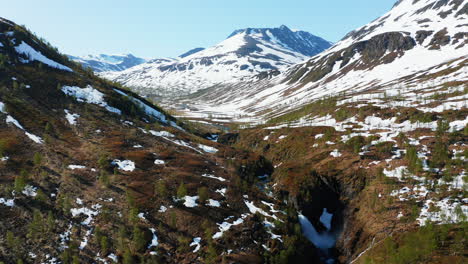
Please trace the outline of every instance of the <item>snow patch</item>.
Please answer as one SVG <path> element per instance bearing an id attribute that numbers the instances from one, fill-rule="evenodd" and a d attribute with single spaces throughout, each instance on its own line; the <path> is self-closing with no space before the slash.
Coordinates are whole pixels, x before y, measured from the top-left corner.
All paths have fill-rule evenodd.
<path id="1" fill-rule="evenodd" d="M 22 63 L 28 63 L 31 61 L 38 61 L 47 65 L 53 68 L 57 68 L 58 69 L 67 71 L 72 72 L 72 69 L 56 62 L 46 57 L 40 52 L 37 51 L 29 45 L 23 41 L 19 45 L 15 47 L 16 52 L 20 54 L 27 55 L 28 59 L 19 58 Z"/>
<path id="2" fill-rule="evenodd" d="M 134 171 L 136 167 L 134 162 L 129 160 L 120 160 L 116 159 L 110 164 L 118 166 L 119 169 L 124 171 L 128 171 L 130 172 Z"/>

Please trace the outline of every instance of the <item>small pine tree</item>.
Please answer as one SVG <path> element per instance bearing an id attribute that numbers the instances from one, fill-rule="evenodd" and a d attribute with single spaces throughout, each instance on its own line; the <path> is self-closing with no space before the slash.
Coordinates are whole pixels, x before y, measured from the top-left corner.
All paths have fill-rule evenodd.
<path id="1" fill-rule="evenodd" d="M 177 229 L 177 220 L 175 211 L 172 210 L 170 214 L 170 223 L 171 227 L 175 229 L 176 227 Z"/>
<path id="2" fill-rule="evenodd" d="M 447 145 L 442 139 L 440 136 L 436 137 L 436 143 L 435 143 L 432 157 L 431 162 L 432 167 L 442 168 L 445 164 L 449 158 L 448 155 L 448 149 Z"/>
<path id="3" fill-rule="evenodd" d="M 136 203 L 135 198 L 131 190 L 127 189 L 126 193 L 126 197 L 127 203 L 129 207 L 136 207 Z"/>
<path id="4" fill-rule="evenodd" d="M 50 212 L 49 210 L 46 223 L 46 230 L 48 233 L 52 233 L 55 227 L 55 219 L 51 210 Z"/>
<path id="5" fill-rule="evenodd" d="M 208 192 L 208 188 L 206 187 L 201 187 L 198 189 L 198 193 L 199 199 L 200 204 L 205 204 L 207 201 L 209 197 Z"/>
<path id="6" fill-rule="evenodd" d="M 119 249 L 122 251 L 124 251 L 129 248 L 126 248 L 127 244 L 126 242 L 127 236 L 127 232 L 124 225 L 123 227 L 123 225 L 119 227 L 118 236 L 118 243 Z"/>
<path id="7" fill-rule="evenodd" d="M 416 174 L 422 171 L 422 163 L 417 154 L 417 151 L 415 146 L 409 145 L 407 148 L 407 150 L 405 158 L 408 162 L 408 168 L 409 172 Z"/>
<path id="8" fill-rule="evenodd" d="M 25 188 L 26 184 L 26 180 L 25 173 L 19 173 L 21 174 L 15 177 L 14 186 L 14 190 L 19 193 L 20 192 Z"/>
<path id="9" fill-rule="evenodd" d="M 188 252 L 190 248 L 189 247 L 190 239 L 186 237 L 182 236 L 179 236 L 178 239 L 178 246 L 177 251 L 180 253 L 184 253 Z"/>
<path id="10" fill-rule="evenodd" d="M 0 139 L 0 158 L 3 157 L 4 157 L 6 149 L 6 146 L 7 144 L 5 139 Z"/>
<path id="11" fill-rule="evenodd" d="M 103 235 L 99 226 L 97 226 L 94 231 L 94 243 L 96 244 L 100 244 L 101 240 L 101 239 Z"/>
<path id="12" fill-rule="evenodd" d="M 76 255 L 74 255 L 72 259 L 72 264 L 80 264 L 80 261 L 78 256 Z"/>
<path id="13" fill-rule="evenodd" d="M 141 251 L 144 249 L 145 249 L 146 242 L 145 240 L 143 231 L 137 226 L 134 226 L 133 233 L 133 244 L 136 251 Z"/>
<path id="14" fill-rule="evenodd" d="M 35 196 L 35 200 L 43 202 L 45 202 L 47 199 L 48 198 L 42 190 L 43 189 L 38 189 L 37 191 L 37 195 Z"/>
<path id="15" fill-rule="evenodd" d="M 167 197 L 168 195 L 168 193 L 167 189 L 166 184 L 162 179 L 155 184 L 155 195 L 160 197 L 163 198 Z"/>
<path id="16" fill-rule="evenodd" d="M 103 155 L 102 154 L 98 160 L 98 166 L 100 169 L 104 169 L 108 167 L 109 165 L 107 156 Z"/>
<path id="17" fill-rule="evenodd" d="M 210 242 L 206 250 L 205 261 L 206 264 L 215 264 L 217 260 L 218 256 L 218 254 L 213 242 Z"/>
<path id="18" fill-rule="evenodd" d="M 129 249 L 130 248 L 126 248 L 123 255 L 123 264 L 134 264 L 134 260 L 132 255 Z"/>
<path id="19" fill-rule="evenodd" d="M 70 212 L 71 206 L 70 198 L 66 195 L 64 195 L 61 199 L 61 205 L 62 211 L 66 214 L 68 214 Z"/>
<path id="20" fill-rule="evenodd" d="M 12 250 L 16 247 L 16 239 L 12 231 L 8 230 L 10 231 L 7 231 L 6 236 L 6 244 L 9 249 Z"/>
<path id="21" fill-rule="evenodd" d="M 186 196 L 187 196 L 187 190 L 184 183 L 182 182 L 179 186 L 177 190 L 177 198 L 182 199 Z"/>
<path id="22" fill-rule="evenodd" d="M 128 218 L 129 222 L 135 224 L 138 220 L 138 209 L 136 207 L 132 207 L 131 209 L 130 207 Z"/>
<path id="23" fill-rule="evenodd" d="M 43 230 L 44 230 L 43 223 L 44 220 L 42 215 L 39 210 L 34 210 L 33 215 L 33 217 L 32 221 L 29 225 L 29 230 L 28 237 L 34 239 L 38 238 L 39 235 L 42 234 Z"/>
<path id="24" fill-rule="evenodd" d="M 109 242 L 107 236 L 102 236 L 100 242 L 101 254 L 104 256 L 108 254 L 109 244 Z"/>
<path id="25" fill-rule="evenodd" d="M 52 129 L 51 124 L 48 122 L 47 122 L 44 128 L 44 133 L 48 134 L 51 133 Z"/>
<path id="26" fill-rule="evenodd" d="M 100 181 L 101 185 L 107 188 L 110 186 L 110 179 L 109 175 L 105 172 L 101 172 L 101 174 L 99 178 L 99 183 Z"/>

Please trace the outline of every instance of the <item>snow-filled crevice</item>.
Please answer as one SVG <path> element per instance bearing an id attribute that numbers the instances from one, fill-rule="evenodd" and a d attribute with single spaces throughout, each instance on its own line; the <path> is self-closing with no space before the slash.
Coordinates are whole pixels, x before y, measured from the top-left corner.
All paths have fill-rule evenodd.
<path id="1" fill-rule="evenodd" d="M 299 213 L 298 217 L 301 227 L 303 234 L 319 251 L 319 255 L 321 260 L 325 263 L 334 263 L 335 261 L 333 254 L 333 250 L 335 246 L 338 235 L 338 232 L 331 229 L 332 214 L 329 214 L 325 208 L 320 220 L 324 218 L 329 222 L 321 223 L 330 227 L 320 232 L 316 228 L 310 221 L 308 218 L 301 213 Z"/>
<path id="2" fill-rule="evenodd" d="M 298 210 L 298 218 L 304 237 L 312 243 L 317 250 L 317 254 L 320 259 L 320 263 L 335 263 L 341 250 L 337 247 L 337 243 L 343 230 L 344 220 L 343 214 L 345 207 L 340 198 L 340 189 L 337 184 L 323 181 L 320 181 L 307 192 L 309 197 L 297 197 L 296 209 Z"/>

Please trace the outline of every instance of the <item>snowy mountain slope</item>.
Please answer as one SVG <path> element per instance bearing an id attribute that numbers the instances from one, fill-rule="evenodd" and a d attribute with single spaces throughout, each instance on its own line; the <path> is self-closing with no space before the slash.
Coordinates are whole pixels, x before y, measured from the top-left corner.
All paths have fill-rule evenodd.
<path id="1" fill-rule="evenodd" d="M 199 48 L 195 48 L 188 51 L 184 53 L 179 56 L 180 58 L 184 58 L 191 55 L 204 50 L 206 48 L 201 48 L 201 47 Z"/>
<path id="2" fill-rule="evenodd" d="M 111 71 L 121 71 L 140 64 L 141 64 L 147 61 L 145 59 L 136 57 L 131 54 L 121 55 L 114 55 L 101 54 L 97 55 L 89 55 L 81 57 L 79 56 L 73 56 L 69 55 L 69 58 L 73 60 L 82 64 L 83 66 L 91 68 L 96 72 Z"/>
<path id="3" fill-rule="evenodd" d="M 449 86 L 466 86 L 468 75 L 466 64 L 468 60 L 468 1 L 454 0 L 402 0 L 395 5 L 392 10 L 380 18 L 350 33 L 342 40 L 326 51 L 312 58 L 308 61 L 291 67 L 277 76 L 270 79 L 256 80 L 256 77 L 242 83 L 228 84 L 206 92 L 183 103 L 197 102 L 191 108 L 200 110 L 198 114 L 213 111 L 220 114 L 228 114 L 257 116 L 273 109 L 277 114 L 287 112 L 326 96 L 346 95 L 344 99 L 348 101 L 370 98 L 376 101 L 380 97 L 397 94 L 404 97 L 408 106 L 426 108 L 425 103 L 415 97 L 419 94 L 440 89 Z"/>
<path id="4" fill-rule="evenodd" d="M 224 82 L 252 76 L 261 72 L 280 69 L 304 61 L 309 57 L 322 51 L 330 46 L 329 42 L 303 31 L 293 31 L 285 26 L 277 28 L 251 28 L 234 31 L 227 39 L 212 47 L 198 51 L 190 55 L 184 54 L 175 61 L 167 62 L 149 62 L 121 72 L 106 72 L 101 75 L 111 80 L 120 82 L 135 89 L 142 94 L 171 96 L 191 93 Z"/>

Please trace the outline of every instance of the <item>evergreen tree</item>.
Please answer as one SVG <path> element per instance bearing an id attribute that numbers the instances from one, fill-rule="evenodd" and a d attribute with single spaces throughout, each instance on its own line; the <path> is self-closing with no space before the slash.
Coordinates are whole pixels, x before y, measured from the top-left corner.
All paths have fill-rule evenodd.
<path id="1" fill-rule="evenodd" d="M 178 246 L 177 251 L 180 253 L 184 253 L 188 252 L 190 248 L 189 247 L 190 239 L 186 237 L 182 236 L 179 236 L 178 239 Z"/>
<path id="2" fill-rule="evenodd" d="M 49 122 L 47 122 L 44 128 L 44 133 L 48 134 L 51 133 L 52 129 L 52 128 Z"/>
<path id="3" fill-rule="evenodd" d="M 213 242 L 212 241 L 208 243 L 208 246 L 206 250 L 205 259 L 205 263 L 208 264 L 215 264 L 217 260 L 218 256 L 218 254 Z"/>
<path id="4" fill-rule="evenodd" d="M 198 199 L 200 204 L 205 204 L 207 201 L 209 197 L 208 194 L 208 188 L 206 187 L 200 187 L 198 190 L 198 194 L 199 198 Z"/>
<path id="5" fill-rule="evenodd" d="M 136 203 L 135 198 L 131 190 L 127 189 L 126 191 L 126 195 L 127 203 L 129 206 L 130 207 L 136 207 Z"/>
<path id="6" fill-rule="evenodd" d="M 72 259 L 72 264 L 80 264 L 80 261 L 78 256 L 76 255 L 74 255 Z"/>
<path id="7" fill-rule="evenodd" d="M 415 146 L 409 145 L 407 148 L 407 150 L 405 158 L 408 162 L 408 168 L 409 172 L 416 174 L 422 171 L 422 162 L 419 158 L 417 154 L 417 150 Z"/>
<path id="8" fill-rule="evenodd" d="M 448 159 L 449 159 L 448 154 L 448 148 L 447 144 L 443 141 L 442 137 L 438 136 L 436 138 L 436 143 L 435 143 L 432 157 L 431 162 L 432 167 L 442 168 L 445 164 Z"/>
<path id="9" fill-rule="evenodd" d="M 43 189 L 39 189 L 37 190 L 37 194 L 35 198 L 35 199 L 42 202 L 45 202 L 48 198 L 42 190 Z"/>
<path id="10" fill-rule="evenodd" d="M 18 193 L 22 192 L 24 189 L 26 185 L 27 176 L 27 172 L 24 170 L 22 170 L 20 174 L 21 175 L 19 175 L 15 177 L 14 186 L 14 190 Z"/>
<path id="11" fill-rule="evenodd" d="M 448 146 L 447 142 L 444 138 L 444 136 L 449 129 L 450 127 L 448 122 L 444 120 L 440 119 L 437 123 L 436 134 L 436 142 L 434 146 L 433 154 L 432 158 L 431 163 L 433 167 L 442 168 L 448 160 L 449 159 Z"/>
<path id="12" fill-rule="evenodd" d="M 136 251 L 141 251 L 145 249 L 146 242 L 144 237 L 144 233 L 138 226 L 134 226 L 133 233 L 133 244 Z"/>
<path id="13" fill-rule="evenodd" d="M 49 211 L 48 214 L 46 224 L 47 227 L 46 230 L 48 233 L 54 232 L 53 231 L 55 227 L 55 221 L 52 211 Z"/>
<path id="14" fill-rule="evenodd" d="M 107 156 L 103 155 L 102 154 L 98 160 L 98 166 L 100 169 L 104 169 L 108 167 L 109 165 L 108 159 Z"/>
<path id="15" fill-rule="evenodd" d="M 8 230 L 6 234 L 6 242 L 7 248 L 8 248 L 13 251 L 15 251 L 17 246 L 17 239 L 14 235 L 12 231 Z"/>
<path id="16" fill-rule="evenodd" d="M 102 236 L 100 242 L 101 254 L 104 256 L 108 254 L 109 244 L 109 242 L 107 236 Z"/>
<path id="17" fill-rule="evenodd" d="M 187 190 L 184 183 L 182 182 L 179 186 L 177 190 L 177 198 L 182 199 L 186 196 L 187 196 Z"/>
<path id="18" fill-rule="evenodd" d="M 132 255 L 129 249 L 127 248 L 126 248 L 123 255 L 123 264 L 133 264 L 135 263 Z"/>
<path id="19" fill-rule="evenodd" d="M 62 210 L 65 214 L 69 214 L 70 212 L 71 206 L 70 197 L 69 199 L 68 195 L 64 194 L 65 195 L 61 196 L 60 203 Z"/>
<path id="20" fill-rule="evenodd" d="M 138 209 L 134 207 L 132 208 L 130 208 L 129 213 L 129 217 L 128 215 L 129 222 L 135 224 L 138 220 Z"/>
<path id="21" fill-rule="evenodd" d="M 29 225 L 29 230 L 28 237 L 29 237 L 33 239 L 39 238 L 38 237 L 43 231 L 44 230 L 43 223 L 44 220 L 42 215 L 39 210 L 34 210 L 33 214 L 33 218 L 32 221 Z"/>
<path id="22" fill-rule="evenodd" d="M 99 226 L 97 226 L 94 231 L 94 243 L 98 245 L 99 243 L 100 245 L 101 239 L 103 236 L 103 235 Z"/>
<path id="23" fill-rule="evenodd" d="M 168 193 L 166 185 L 164 181 L 163 180 L 159 180 L 155 185 L 155 195 L 160 197 L 163 198 L 167 197 L 168 195 Z"/>
<path id="24" fill-rule="evenodd" d="M 127 245 L 126 240 L 127 236 L 127 232 L 124 226 L 123 225 L 119 227 L 118 236 L 118 245 L 121 251 L 124 251 L 129 248 L 126 248 Z"/>
<path id="25" fill-rule="evenodd" d="M 100 174 L 99 180 L 102 186 L 106 187 L 107 189 L 110 185 L 110 181 L 109 176 L 106 172 L 101 171 L 101 176 Z"/>
<path id="26" fill-rule="evenodd" d="M 171 210 L 170 215 L 170 223 L 171 227 L 175 229 L 176 228 L 177 228 L 176 216 L 175 211 Z"/>
<path id="27" fill-rule="evenodd" d="M 42 158 L 43 160 L 41 153 L 37 152 L 34 155 L 33 160 L 33 164 L 34 162 L 35 167 L 39 167 L 42 163 Z"/>

